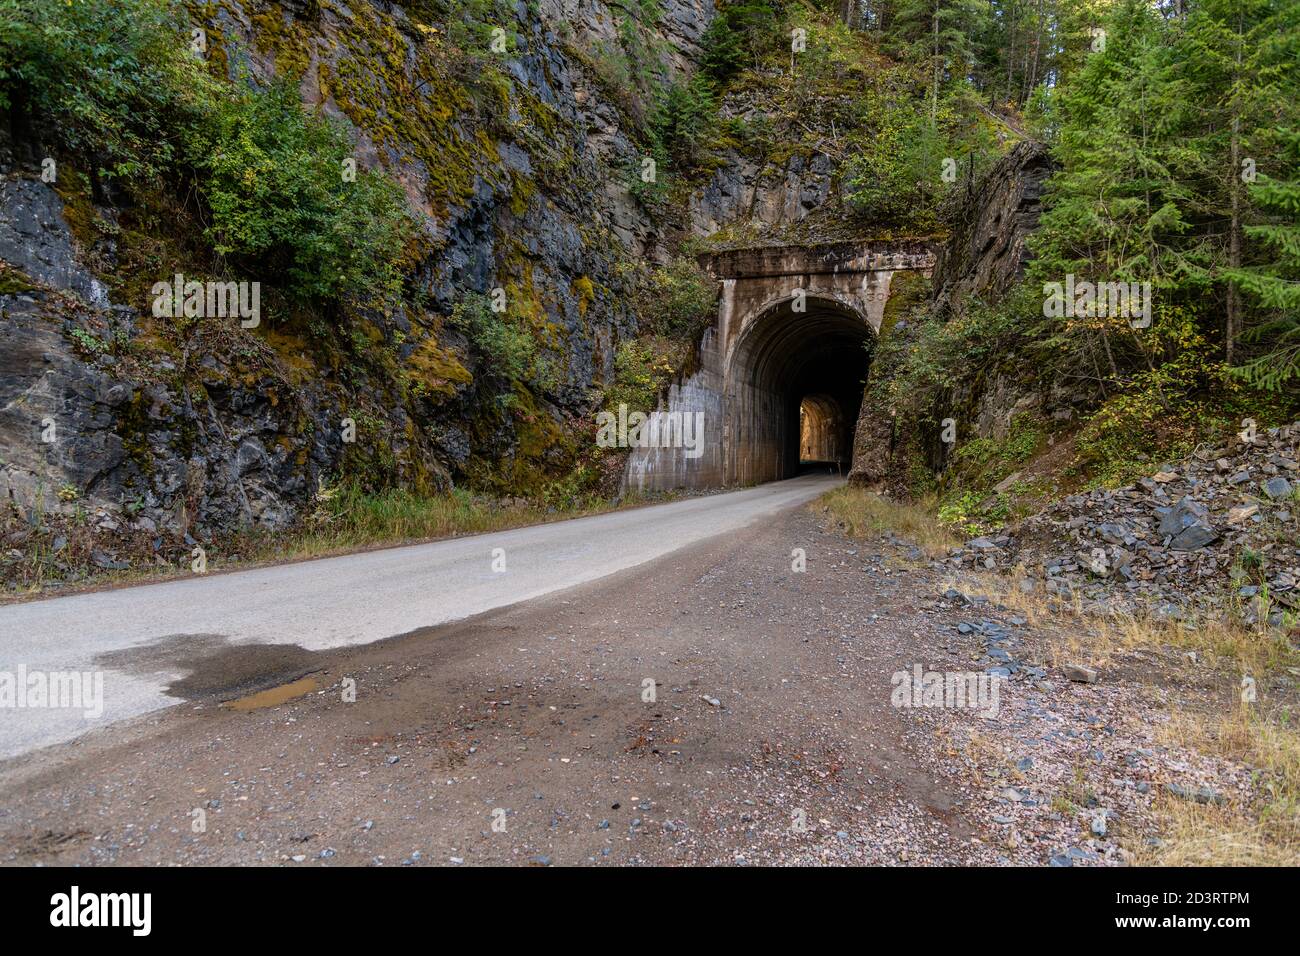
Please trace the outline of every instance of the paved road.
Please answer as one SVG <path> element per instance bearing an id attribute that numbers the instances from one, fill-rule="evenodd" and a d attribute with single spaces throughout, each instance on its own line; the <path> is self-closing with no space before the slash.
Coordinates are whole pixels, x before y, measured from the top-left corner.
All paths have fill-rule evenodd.
<path id="1" fill-rule="evenodd" d="M 157 656 L 159 645 L 210 651 L 213 643 L 237 645 L 294 645 L 312 651 L 363 644 L 503 607 L 613 574 L 714 536 L 728 533 L 807 501 L 838 484 L 839 478 L 808 476 L 756 488 L 510 531 L 206 577 L 86 594 L 0 608 L 0 673 L 103 672 L 103 714 L 89 718 L 82 709 L 0 707 L 0 759 L 73 738 L 86 731 L 178 703 L 165 690 L 188 673 L 183 658 Z M 502 549 L 505 571 L 494 571 L 494 549 Z"/>

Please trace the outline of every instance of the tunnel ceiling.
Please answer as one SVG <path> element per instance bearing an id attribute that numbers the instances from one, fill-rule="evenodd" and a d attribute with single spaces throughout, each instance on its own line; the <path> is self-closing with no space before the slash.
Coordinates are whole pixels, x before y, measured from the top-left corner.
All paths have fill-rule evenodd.
<path id="1" fill-rule="evenodd" d="M 794 313 L 788 300 L 756 320 L 732 359 L 732 377 L 752 386 L 774 392 L 784 392 L 817 386 L 823 371 L 858 376 L 866 366 L 866 353 L 863 346 L 874 334 L 865 319 L 847 307 L 835 302 L 808 297 L 806 313 Z"/>

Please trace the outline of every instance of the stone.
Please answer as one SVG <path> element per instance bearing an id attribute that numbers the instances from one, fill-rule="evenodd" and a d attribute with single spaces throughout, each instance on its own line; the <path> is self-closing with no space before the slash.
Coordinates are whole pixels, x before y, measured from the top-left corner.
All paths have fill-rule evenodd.
<path id="1" fill-rule="evenodd" d="M 1276 476 L 1263 483 L 1262 488 L 1265 494 L 1272 500 L 1280 500 L 1289 497 L 1292 492 L 1292 484 L 1284 477 L 1280 476 Z"/>
<path id="2" fill-rule="evenodd" d="M 1205 786 L 1194 788 L 1177 783 L 1168 783 L 1165 788 L 1169 793 L 1180 798 L 1204 804 L 1222 805 L 1225 801 L 1224 795 Z"/>
<path id="3" fill-rule="evenodd" d="M 1181 498 L 1170 508 L 1163 511 L 1158 527 L 1159 534 L 1165 537 L 1175 537 L 1187 528 L 1197 523 L 1208 524 L 1210 519 L 1208 511 L 1203 505 L 1187 496 Z"/>
<path id="4" fill-rule="evenodd" d="M 1098 525 L 1097 530 L 1104 540 L 1115 545 L 1120 545 L 1126 543 L 1131 535 L 1129 528 L 1121 522 L 1107 522 Z"/>
<path id="5" fill-rule="evenodd" d="M 1010 490 L 1015 483 L 1021 478 L 1021 471 L 1015 471 L 994 486 L 993 491 L 996 493 L 1004 493 Z"/>
<path id="6" fill-rule="evenodd" d="M 1197 523 L 1186 528 L 1170 542 L 1171 549 L 1181 551 L 1190 551 L 1203 548 L 1218 538 L 1218 533 L 1211 527 L 1205 524 Z"/>
<path id="7" fill-rule="evenodd" d="M 1085 683 L 1096 683 L 1100 678 L 1097 670 L 1082 665 L 1076 664 L 1066 664 L 1062 666 L 1062 674 L 1071 681 Z"/>
<path id="8" fill-rule="evenodd" d="M 1254 516 L 1259 513 L 1259 507 L 1255 504 L 1248 504 L 1232 507 L 1227 514 L 1227 520 L 1229 524 L 1239 524 Z"/>

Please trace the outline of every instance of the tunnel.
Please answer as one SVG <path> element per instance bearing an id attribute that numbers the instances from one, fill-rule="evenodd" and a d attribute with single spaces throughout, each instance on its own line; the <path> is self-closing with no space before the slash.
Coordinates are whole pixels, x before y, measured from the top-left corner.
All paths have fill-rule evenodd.
<path id="1" fill-rule="evenodd" d="M 853 437 L 874 339 L 873 327 L 857 309 L 834 298 L 810 296 L 784 299 L 765 308 L 745 330 L 727 362 L 726 383 L 728 415 L 727 442 L 732 475 L 739 484 L 750 484 L 792 477 L 807 471 L 847 473 L 851 463 Z"/>
<path id="2" fill-rule="evenodd" d="M 842 407 L 834 396 L 824 393 L 807 395 L 801 401 L 799 412 L 799 467 L 801 471 L 815 471 L 837 467 L 844 461 L 846 449 L 851 447 L 851 428 L 849 435 L 850 440 L 846 441 L 845 428 L 846 424 Z"/>

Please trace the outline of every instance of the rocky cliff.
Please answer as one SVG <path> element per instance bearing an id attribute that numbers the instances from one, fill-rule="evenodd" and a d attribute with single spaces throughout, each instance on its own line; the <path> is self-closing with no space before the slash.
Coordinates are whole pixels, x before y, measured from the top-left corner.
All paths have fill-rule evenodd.
<path id="1" fill-rule="evenodd" d="M 177 273 L 207 276 L 213 261 L 195 246 L 198 226 L 175 202 L 148 203 L 96 175 L 95 158 L 59 148 L 55 136 L 15 110 L 0 121 L 0 338 L 0 493 L 26 512 L 102 511 L 145 528 L 203 536 L 236 526 L 282 528 L 302 515 L 323 479 L 434 490 L 467 480 L 513 493 L 533 493 L 569 475 L 582 452 L 592 404 L 612 375 L 617 342 L 635 333 L 634 293 L 651 263 L 666 261 L 676 226 L 636 194 L 637 172 L 646 150 L 635 92 L 689 70 L 712 11 L 712 0 L 669 0 L 653 18 L 631 18 L 619 5 L 579 0 L 513 4 L 467 35 L 455 4 L 372 2 L 225 0 L 188 5 L 194 23 L 206 32 L 204 56 L 213 71 L 241 84 L 289 76 L 307 104 L 350 124 L 359 166 L 380 168 L 399 182 L 422 225 L 420 256 L 404 306 L 387 314 L 362 308 L 353 316 L 290 316 L 252 330 L 205 320 L 181 335 L 151 317 L 148 287 Z M 524 381 L 504 383 L 450 317 L 467 295 L 496 293 L 531 341 L 532 358 Z M 57 176 L 42 178 L 45 161 L 54 160 Z M 344 326 L 318 335 L 326 321 Z"/>
<path id="2" fill-rule="evenodd" d="M 972 296 L 996 302 L 1023 273 L 1026 257 L 1025 240 L 1037 225 L 1042 210 L 1041 191 L 1054 166 L 1045 145 L 1034 141 L 1020 142 L 979 181 L 971 182 L 955 195 L 950 210 L 951 232 L 936 258 L 933 298 L 935 309 L 941 316 L 961 311 Z"/>
<path id="3" fill-rule="evenodd" d="M 938 246 L 929 299 L 923 310 L 943 321 L 957 319 L 975 299 L 990 304 L 999 301 L 1023 273 L 1028 254 L 1024 241 L 1039 223 L 1042 189 L 1053 168 L 1044 145 L 1028 140 L 1016 145 L 981 178 L 969 181 L 947 204 L 948 237 Z M 958 385 L 945 408 L 928 410 L 933 419 L 926 428 L 915 418 L 902 422 L 885 397 L 890 379 L 898 370 L 898 361 L 919 332 L 915 323 L 903 318 L 882 328 L 882 338 L 891 335 L 893 347 L 881 350 L 872 366 L 855 433 L 851 484 L 905 493 L 915 481 L 914 466 L 920 461 L 934 470 L 943 466 L 947 450 L 934 424 L 961 408 L 971 410 L 962 424 L 963 437 L 1005 436 L 1016 414 L 1041 408 L 1040 396 L 1020 390 L 1012 379 L 996 371 L 988 377 L 975 375 L 974 384 L 964 381 L 962 370 L 953 370 L 951 376 Z M 902 299 L 891 304 L 894 315 L 902 317 L 912 305 Z"/>

